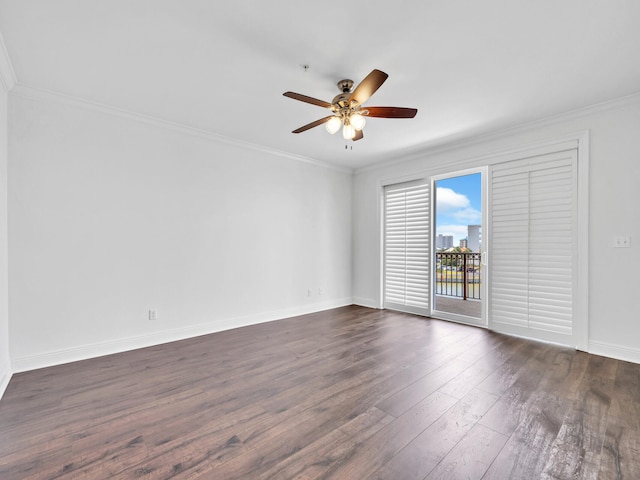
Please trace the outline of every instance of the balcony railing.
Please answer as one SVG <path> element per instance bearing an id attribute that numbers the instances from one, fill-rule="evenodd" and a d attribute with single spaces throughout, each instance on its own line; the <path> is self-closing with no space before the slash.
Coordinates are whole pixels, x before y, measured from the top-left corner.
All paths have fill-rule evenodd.
<path id="1" fill-rule="evenodd" d="M 468 252 L 464 253 L 446 252 L 438 252 L 436 255 L 436 294 L 461 298 L 465 300 L 469 299 L 480 300 L 481 272 L 481 254 Z"/>

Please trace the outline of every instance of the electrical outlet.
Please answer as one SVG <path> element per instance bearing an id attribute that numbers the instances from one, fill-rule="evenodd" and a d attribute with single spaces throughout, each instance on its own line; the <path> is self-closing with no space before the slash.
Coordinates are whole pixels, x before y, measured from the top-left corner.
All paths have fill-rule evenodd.
<path id="1" fill-rule="evenodd" d="M 308 288 L 308 292 L 306 293 L 308 293 L 308 297 L 311 297 L 313 292 L 312 293 L 312 289 L 310 288 Z"/>
<path id="2" fill-rule="evenodd" d="M 157 320 L 158 318 L 158 313 L 156 309 L 149 309 L 148 312 L 148 320 L 153 321 Z"/>
<path id="3" fill-rule="evenodd" d="M 617 248 L 630 248 L 631 238 L 630 236 L 616 236 L 614 240 L 614 247 Z"/>

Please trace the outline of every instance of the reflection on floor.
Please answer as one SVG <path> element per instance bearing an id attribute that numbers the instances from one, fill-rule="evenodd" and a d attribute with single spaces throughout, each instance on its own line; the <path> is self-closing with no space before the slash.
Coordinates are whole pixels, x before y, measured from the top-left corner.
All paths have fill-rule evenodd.
<path id="1" fill-rule="evenodd" d="M 444 296 L 437 295 L 435 299 L 435 310 L 445 312 L 468 316 L 477 318 L 481 318 L 481 311 L 482 303 L 478 300 L 464 300 L 458 297 Z"/>

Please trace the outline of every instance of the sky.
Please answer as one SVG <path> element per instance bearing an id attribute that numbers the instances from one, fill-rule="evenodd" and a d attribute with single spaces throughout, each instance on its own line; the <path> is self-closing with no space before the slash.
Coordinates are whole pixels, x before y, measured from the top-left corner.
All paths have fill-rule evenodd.
<path id="1" fill-rule="evenodd" d="M 454 246 L 459 246 L 459 240 L 467 237 L 467 225 L 481 225 L 481 173 L 474 174 L 438 180 L 436 182 L 436 235 L 454 235 Z"/>

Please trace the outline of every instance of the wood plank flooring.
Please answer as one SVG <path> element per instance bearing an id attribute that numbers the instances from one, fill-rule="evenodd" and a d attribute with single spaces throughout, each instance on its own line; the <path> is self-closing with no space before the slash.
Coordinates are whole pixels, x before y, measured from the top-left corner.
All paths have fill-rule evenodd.
<path id="1" fill-rule="evenodd" d="M 481 329 L 399 313 L 352 306 L 224 332 L 139 350 L 14 375 L 0 404 L 0 478 L 4 480 L 67 479 L 387 479 L 640 479 L 640 366 L 550 345 L 497 334 Z"/>

